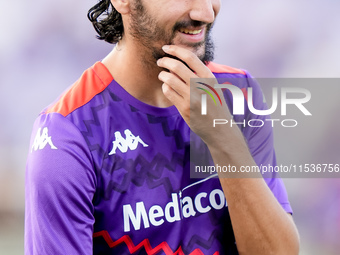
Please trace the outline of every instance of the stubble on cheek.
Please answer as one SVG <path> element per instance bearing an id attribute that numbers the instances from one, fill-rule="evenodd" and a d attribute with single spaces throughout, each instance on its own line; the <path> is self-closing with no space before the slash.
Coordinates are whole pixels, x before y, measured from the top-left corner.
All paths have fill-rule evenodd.
<path id="1" fill-rule="evenodd" d="M 202 62 L 207 63 L 213 59 L 213 44 L 209 34 L 211 24 L 207 24 L 207 34 L 205 40 L 196 44 L 188 45 L 176 38 L 180 28 L 184 28 L 192 26 L 197 27 L 204 25 L 202 22 L 194 21 L 193 20 L 177 22 L 172 28 L 166 28 L 165 26 L 161 26 L 159 22 L 146 11 L 141 1 L 137 0 L 134 7 L 132 8 L 130 28 L 131 34 L 143 47 L 144 49 L 142 53 L 143 57 L 143 62 L 147 62 L 150 64 L 154 65 L 158 59 L 165 57 L 173 58 L 179 60 L 187 66 L 187 64 L 180 59 L 171 55 L 166 54 L 161 47 L 164 45 L 182 45 L 190 50 L 197 55 Z"/>

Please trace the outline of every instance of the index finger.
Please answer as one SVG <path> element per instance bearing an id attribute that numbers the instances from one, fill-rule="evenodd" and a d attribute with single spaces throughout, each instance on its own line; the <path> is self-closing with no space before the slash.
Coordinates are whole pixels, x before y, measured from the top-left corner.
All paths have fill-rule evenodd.
<path id="1" fill-rule="evenodd" d="M 205 78 L 215 78 L 214 76 L 208 68 L 197 56 L 197 55 L 192 52 L 191 51 L 176 45 L 166 45 L 162 47 L 163 51 L 171 55 L 175 56 L 185 62 L 198 76 L 198 77 Z"/>

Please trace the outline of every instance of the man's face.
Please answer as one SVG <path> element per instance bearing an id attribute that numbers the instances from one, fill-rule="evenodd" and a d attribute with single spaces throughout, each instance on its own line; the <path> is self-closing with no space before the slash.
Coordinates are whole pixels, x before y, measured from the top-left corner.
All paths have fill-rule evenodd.
<path id="1" fill-rule="evenodd" d="M 171 0 L 151 0 L 147 1 L 141 0 L 132 0 L 130 31 L 132 36 L 150 52 L 155 60 L 167 56 L 160 48 L 164 45 L 178 45 L 188 49 L 195 53 L 204 63 L 212 60 L 214 48 L 210 34 L 210 30 L 220 7 L 220 0 L 203 0 L 199 1 Z"/>

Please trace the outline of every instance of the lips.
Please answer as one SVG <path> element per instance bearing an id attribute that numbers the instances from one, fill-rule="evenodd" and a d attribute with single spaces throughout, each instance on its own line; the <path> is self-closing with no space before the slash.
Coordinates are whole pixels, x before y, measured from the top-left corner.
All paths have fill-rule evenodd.
<path id="1" fill-rule="evenodd" d="M 189 47 L 194 46 L 196 47 L 198 43 L 199 44 L 204 42 L 205 36 L 206 27 L 204 26 L 182 26 L 177 29 L 177 31 L 178 41 L 176 41 L 182 45 L 185 45 Z"/>

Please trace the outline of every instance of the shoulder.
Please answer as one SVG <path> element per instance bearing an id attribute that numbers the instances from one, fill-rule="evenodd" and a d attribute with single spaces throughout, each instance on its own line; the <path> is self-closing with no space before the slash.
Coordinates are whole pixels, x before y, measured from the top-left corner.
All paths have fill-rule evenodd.
<path id="1" fill-rule="evenodd" d="M 96 62 L 93 66 L 87 69 L 76 82 L 63 93 L 59 98 L 42 112 L 42 114 L 55 113 L 59 113 L 65 117 L 77 109 L 88 103 L 90 101 L 98 94 L 105 90 L 108 85 L 113 81 L 113 77 L 104 65 L 100 62 Z"/>
<path id="2" fill-rule="evenodd" d="M 208 62 L 210 63 L 206 66 L 210 69 L 210 71 L 216 74 L 236 74 L 245 75 L 247 74 L 246 71 L 245 71 L 241 69 L 235 68 L 228 66 L 220 64 L 218 64 L 214 62 Z"/>

